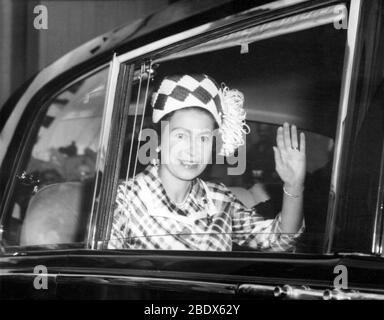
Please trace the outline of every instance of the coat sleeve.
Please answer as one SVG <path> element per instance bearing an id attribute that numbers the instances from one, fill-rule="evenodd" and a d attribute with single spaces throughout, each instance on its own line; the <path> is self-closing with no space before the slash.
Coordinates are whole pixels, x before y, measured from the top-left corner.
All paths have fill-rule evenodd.
<path id="1" fill-rule="evenodd" d="M 130 208 L 129 201 L 130 195 L 132 192 L 132 187 L 129 183 L 125 182 L 118 185 L 116 198 L 114 206 L 112 227 L 111 228 L 110 238 L 108 242 L 108 249 L 129 249 L 129 235 L 130 231 L 129 226 L 129 212 Z"/>
<path id="2" fill-rule="evenodd" d="M 231 198 L 231 202 L 233 241 L 241 246 L 245 246 L 266 251 L 294 251 L 296 248 L 296 244 L 298 239 L 304 231 L 304 221 L 302 222 L 302 226 L 296 233 L 290 234 L 282 232 L 281 223 L 281 212 L 273 219 L 265 219 L 259 214 L 257 212 L 255 208 L 251 209 L 247 209 L 233 194 L 229 193 L 229 197 Z"/>

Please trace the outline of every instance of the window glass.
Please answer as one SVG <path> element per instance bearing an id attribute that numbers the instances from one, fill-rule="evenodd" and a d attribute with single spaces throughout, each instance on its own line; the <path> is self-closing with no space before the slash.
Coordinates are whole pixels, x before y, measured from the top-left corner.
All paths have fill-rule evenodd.
<path id="1" fill-rule="evenodd" d="M 332 161 L 342 77 L 346 32 L 328 24 L 309 29 L 303 28 L 294 33 L 251 39 L 250 43 L 240 45 L 236 34 L 227 37 L 222 47 L 214 40 L 190 50 L 161 58 L 152 65 L 153 81 L 148 84 L 147 100 L 144 96 L 136 113 L 130 108 L 131 124 L 135 116 L 144 117 L 143 121 L 136 124 L 136 131 L 147 134 L 141 135 L 142 141 L 134 143 L 142 156 L 137 158 L 135 164 L 125 159 L 121 166 L 127 169 L 135 165 L 140 169 L 128 177 L 121 175 L 122 182 L 117 191 L 113 225 L 108 248 L 117 249 L 236 250 L 291 251 L 310 253 L 322 251 L 332 168 Z M 221 139 L 213 139 L 212 160 L 197 177 L 208 185 L 208 192 L 202 190 L 193 179 L 184 202 L 178 202 L 171 197 L 161 178 L 168 174 L 175 174 L 168 165 L 167 172 L 151 171 L 157 159 L 161 158 L 164 149 L 155 150 L 161 144 L 163 131 L 152 123 L 151 97 L 161 84 L 164 77 L 184 74 L 207 74 L 218 83 L 241 91 L 245 98 L 246 122 L 250 129 L 243 146 L 231 157 L 217 157 Z M 274 152 L 277 130 L 285 122 L 296 125 L 306 136 L 306 175 L 304 184 L 303 203 L 305 229 L 301 228 L 291 245 L 284 246 L 284 238 L 289 232 L 280 232 L 270 226 L 281 218 L 282 204 L 284 197 L 283 182 L 276 169 Z M 226 218 L 218 218 L 222 213 L 227 214 Z M 257 215 L 257 221 L 247 219 Z M 246 29 L 240 34 L 247 34 Z M 191 115 L 190 124 L 194 121 Z M 131 137 L 128 131 L 127 140 Z"/>
<path id="2" fill-rule="evenodd" d="M 76 82 L 52 98 L 36 119 L 34 130 L 30 133 L 25 146 L 22 168 L 17 175 L 16 181 L 11 200 L 8 204 L 8 214 L 6 218 L 4 241 L 7 246 L 14 246 L 55 245 L 68 243 L 83 242 L 85 238 L 88 218 L 91 209 L 95 176 L 96 163 L 104 106 L 108 73 L 108 68 Z"/>

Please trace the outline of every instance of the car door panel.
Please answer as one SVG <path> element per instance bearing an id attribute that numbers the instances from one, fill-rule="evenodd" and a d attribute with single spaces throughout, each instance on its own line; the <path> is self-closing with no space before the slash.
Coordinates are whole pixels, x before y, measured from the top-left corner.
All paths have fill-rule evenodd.
<path id="1" fill-rule="evenodd" d="M 170 253 L 154 254 L 134 251 L 122 253 L 109 253 L 102 257 L 88 256 L 80 253 L 69 258 L 67 268 L 58 276 L 58 297 L 63 298 L 76 298 L 83 299 L 88 296 L 109 299 L 119 298 L 124 299 L 175 299 L 179 298 L 188 299 L 245 299 L 274 298 L 274 289 L 288 284 L 297 287 L 305 285 L 326 289 L 332 287 L 333 269 L 340 259 L 335 257 L 309 259 L 311 258 L 280 257 L 272 258 L 266 254 L 259 258 L 255 258 L 253 253 L 236 257 L 206 253 L 204 258 L 194 253 L 189 254 L 185 253 L 176 254 Z"/>

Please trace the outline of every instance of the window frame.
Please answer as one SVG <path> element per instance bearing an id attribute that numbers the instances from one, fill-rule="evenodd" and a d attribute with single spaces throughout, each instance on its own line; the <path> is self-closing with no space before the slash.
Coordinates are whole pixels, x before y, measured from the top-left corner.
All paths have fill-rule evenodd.
<path id="1" fill-rule="evenodd" d="M 134 72 L 134 68 L 132 64 L 123 65 L 115 54 L 112 62 L 110 78 L 111 84 L 110 91 L 107 95 L 108 113 L 108 117 L 109 121 L 105 121 L 106 130 L 102 133 L 100 149 L 105 155 L 105 161 L 98 161 L 94 200 L 91 214 L 87 240 L 87 248 L 94 249 L 99 249 L 103 248 L 103 241 L 109 225 L 111 222 L 111 215 L 107 213 L 112 211 L 112 207 L 114 202 L 112 197 L 116 192 L 120 159 L 122 150 L 121 145 L 124 138 L 124 131 L 128 118 L 129 103 L 125 103 L 130 99 Z M 114 141 L 117 137 L 118 143 Z"/>
<path id="2" fill-rule="evenodd" d="M 154 42 L 134 50 L 123 53 L 118 56 L 119 64 L 124 65 L 139 65 L 144 61 L 151 61 L 155 62 L 160 57 L 203 43 L 215 38 L 244 29 L 262 24 L 282 18 L 309 11 L 338 4 L 346 4 L 349 14 L 347 19 L 359 17 L 361 7 L 361 0 L 336 0 L 334 1 L 323 1 L 315 3 L 311 1 L 300 3 L 299 5 L 290 7 L 278 6 L 264 15 L 259 12 L 255 9 L 211 23 L 194 28 Z M 342 79 L 342 88 L 340 95 L 337 124 L 339 128 L 342 123 L 349 106 L 348 94 L 351 89 L 352 66 L 355 58 L 356 57 L 345 52 L 344 61 L 344 67 Z M 335 151 L 333 163 L 334 167 L 332 177 L 333 182 L 330 193 L 334 194 L 336 199 L 339 195 L 338 174 L 335 174 L 335 170 L 341 170 L 340 163 L 341 151 L 345 138 L 344 130 L 337 130 L 335 142 Z M 353 27 L 348 29 L 347 46 L 355 50 L 356 39 L 358 23 L 356 22 Z M 94 242 L 100 244 L 91 248 L 105 249 L 107 247 L 101 244 L 109 239 L 108 238 L 93 238 Z M 328 225 L 325 232 L 324 241 L 327 241 L 332 235 L 332 228 Z M 331 219 L 335 213 L 336 207 L 334 204 L 327 214 L 327 220 Z M 99 234 L 107 235 L 106 225 L 102 225 Z M 324 249 L 322 253 L 323 255 L 333 254 L 331 249 Z M 117 82 L 117 90 L 121 90 L 123 83 Z M 110 216 L 114 214 L 112 211 L 104 213 Z M 115 104 L 115 108 L 122 107 Z M 109 199 L 115 199 L 111 195 Z M 331 201 L 328 206 L 331 207 Z M 99 215 L 103 214 L 99 211 Z"/>
<path id="3" fill-rule="evenodd" d="M 351 1 L 353 5 L 350 11 L 350 22 L 348 30 L 348 42 L 349 52 L 346 52 L 345 67 L 345 74 L 344 95 L 343 99 L 345 103 L 338 128 L 342 126 L 339 133 L 342 137 L 343 143 L 339 145 L 337 159 L 335 156 L 334 167 L 337 171 L 333 178 L 334 193 L 333 198 L 333 206 L 328 214 L 327 228 L 329 229 L 328 238 L 325 244 L 325 249 L 327 253 L 338 251 L 336 248 L 339 241 L 335 235 L 335 231 L 337 220 L 342 213 L 348 194 L 346 188 L 348 181 L 348 177 L 353 169 L 352 164 L 352 159 L 355 153 L 353 149 L 355 145 L 354 133 L 357 127 L 354 119 L 359 111 L 358 93 L 364 89 L 365 97 L 361 99 L 366 104 L 373 103 L 369 98 L 369 93 L 375 88 L 377 79 L 374 74 L 375 66 L 373 61 L 379 57 L 378 50 L 378 45 L 382 40 L 383 34 L 381 31 L 381 39 L 378 39 L 378 33 L 367 33 L 368 27 L 366 20 L 373 24 L 377 30 L 380 20 L 378 17 L 371 17 L 368 13 L 372 5 L 362 0 Z M 384 256 L 383 252 L 384 244 L 383 188 L 384 160 L 384 148 L 381 158 L 381 167 L 377 168 L 380 173 L 379 181 L 376 187 L 377 199 L 373 206 L 376 209 L 372 210 L 373 222 L 370 228 L 372 238 L 371 247 L 368 251 L 360 254 L 376 256 L 379 255 Z M 367 67 L 364 76 L 360 77 L 362 66 L 364 59 L 369 59 L 370 63 Z M 363 52 L 366 49 L 364 35 L 369 34 L 371 48 Z M 381 143 L 380 147 L 384 147 L 384 139 Z M 353 250 L 343 250 L 342 252 L 350 252 Z M 381 20 L 381 30 L 384 23 Z M 370 58 L 363 58 L 365 54 Z M 381 77 L 384 71 L 381 70 Z M 351 253 L 357 252 L 361 253 L 357 250 Z M 380 47 L 382 52 L 383 46 Z"/>
<path id="4" fill-rule="evenodd" d="M 378 254 L 384 257 L 384 139 L 383 141 L 382 153 L 381 162 L 381 166 L 379 182 L 378 197 L 376 207 L 376 213 L 374 230 L 373 247 L 373 251 Z"/>
<path id="5" fill-rule="evenodd" d="M 357 51 L 358 32 L 362 3 L 361 5 L 361 0 L 351 0 L 351 7 L 348 21 L 347 42 L 345 56 L 341 95 L 337 125 L 335 144 L 335 148 L 331 181 L 331 187 L 329 195 L 329 203 L 326 226 L 326 231 L 324 245 L 324 251 L 328 253 L 332 252 L 335 229 L 335 222 L 337 215 L 337 210 L 340 202 L 341 186 L 340 180 L 341 178 L 343 167 L 343 150 L 345 146 L 346 132 L 346 125 L 345 120 L 349 111 L 351 102 L 351 94 L 355 85 L 353 78 L 356 72 L 354 67 Z"/>

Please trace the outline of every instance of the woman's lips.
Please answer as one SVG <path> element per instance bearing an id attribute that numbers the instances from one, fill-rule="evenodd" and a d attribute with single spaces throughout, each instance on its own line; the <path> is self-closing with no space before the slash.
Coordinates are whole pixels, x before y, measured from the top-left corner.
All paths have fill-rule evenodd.
<path id="1" fill-rule="evenodd" d="M 199 164 L 195 162 L 187 161 L 180 160 L 181 165 L 187 169 L 197 169 L 199 165 Z"/>

